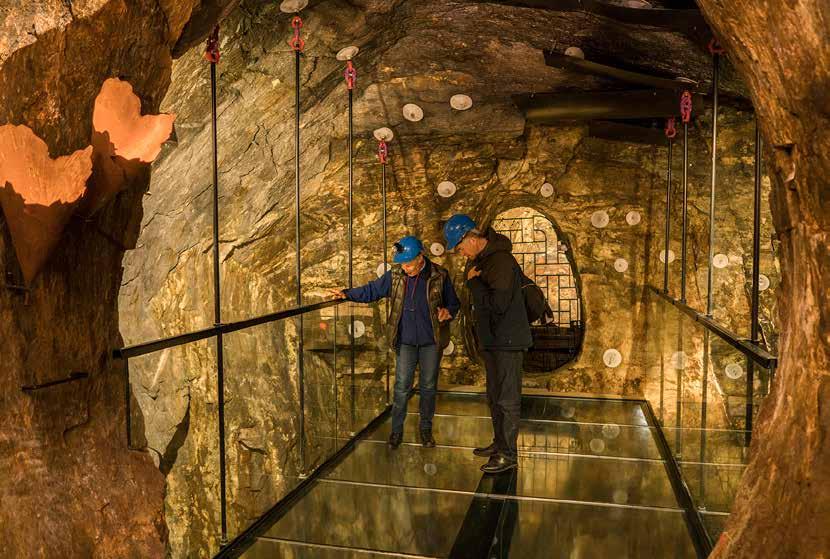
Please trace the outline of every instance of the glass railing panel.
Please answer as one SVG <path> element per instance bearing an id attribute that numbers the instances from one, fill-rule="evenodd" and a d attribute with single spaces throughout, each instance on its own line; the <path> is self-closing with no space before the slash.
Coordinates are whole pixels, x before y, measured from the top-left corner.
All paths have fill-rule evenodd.
<path id="1" fill-rule="evenodd" d="M 721 527 L 731 507 L 747 460 L 753 425 L 770 387 L 771 371 L 761 366 L 731 344 L 655 293 L 649 292 L 649 318 L 645 395 L 651 404 L 671 451 L 678 463 L 694 504 L 700 511 L 715 512 L 720 515 L 705 526 Z M 709 533 L 712 539 L 718 534 Z"/>
<path id="2" fill-rule="evenodd" d="M 337 408 L 334 404 L 337 399 L 337 365 L 336 330 L 335 311 L 332 306 L 322 309 L 310 312 L 293 319 L 303 333 L 304 437 L 304 472 L 310 471 L 333 455 L 340 446 L 336 430 L 337 419 L 336 414 Z"/>
<path id="3" fill-rule="evenodd" d="M 216 343 L 214 338 L 195 342 L 128 359 L 133 399 L 131 409 L 131 445 L 135 448 L 146 448 L 166 479 L 165 522 L 168 530 L 171 554 L 175 557 L 209 557 L 218 552 L 221 536 L 217 388 Z"/>
<path id="4" fill-rule="evenodd" d="M 224 336 L 225 388 L 225 417 L 228 487 L 228 534 L 232 539 L 263 514 L 299 483 L 300 474 L 305 471 L 305 456 L 301 426 L 300 388 L 298 370 L 298 337 L 300 330 L 300 319 L 295 317 L 233 332 Z M 312 413 L 315 425 L 319 418 Z"/>

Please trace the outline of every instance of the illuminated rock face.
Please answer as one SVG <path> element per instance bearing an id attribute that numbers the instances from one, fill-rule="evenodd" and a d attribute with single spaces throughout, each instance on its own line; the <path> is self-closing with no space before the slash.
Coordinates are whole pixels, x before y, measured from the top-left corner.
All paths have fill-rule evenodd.
<path id="1" fill-rule="evenodd" d="M 208 19 L 202 31 L 189 24 L 191 14 L 213 6 L 216 2 L 136 0 L 128 1 L 92 0 L 80 2 L 12 0 L 4 2 L 0 36 L 0 176 L 0 196 L 4 217 L 0 222 L 0 378 L 3 387 L 0 405 L 0 538 L 4 555 L 11 557 L 164 557 L 167 535 L 163 514 L 164 477 L 144 453 L 126 449 L 123 364 L 112 360 L 112 349 L 121 345 L 116 306 L 124 250 L 134 245 L 141 217 L 141 197 L 149 181 L 149 169 L 141 170 L 132 182 L 88 220 L 69 218 L 83 192 L 92 169 L 93 108 L 103 83 L 116 75 L 130 81 L 147 114 L 155 113 L 169 84 L 172 50 L 185 32 L 201 39 L 213 23 Z M 20 387 L 65 379 L 78 370 L 89 377 L 27 394 Z M 20 284 L 29 279 L 30 292 L 5 288 L 6 283 Z"/>
<path id="2" fill-rule="evenodd" d="M 0 200 L 26 284 L 30 284 L 56 245 L 78 201 L 86 190 L 86 182 L 92 171 L 91 146 L 70 155 L 53 159 L 49 157 L 47 144 L 25 126 L 4 125 L 0 127 L 0 183 Z"/>
<path id="3" fill-rule="evenodd" d="M 94 148 L 95 174 L 90 191 L 84 202 L 82 213 L 90 215 L 139 176 L 143 166 L 153 162 L 160 152 L 162 144 L 168 139 L 173 129 L 174 115 L 141 115 L 141 103 L 129 83 L 112 77 L 105 81 L 95 101 L 92 142 Z"/>
<path id="4" fill-rule="evenodd" d="M 382 260 L 380 170 L 372 131 L 385 125 L 394 129 L 388 173 L 389 241 L 414 232 L 429 245 L 442 241 L 441 222 L 456 212 L 466 212 L 482 222 L 517 207 L 534 208 L 556 224 L 568 240 L 582 285 L 586 336 L 581 355 L 561 371 L 526 375 L 525 385 L 553 390 L 639 394 L 645 359 L 645 284 L 662 282 L 662 266 L 656 256 L 662 244 L 665 189 L 666 148 L 609 141 L 589 136 L 587 127 L 573 124 L 554 127 L 529 125 L 510 100 L 510 94 L 569 86 L 584 90 L 603 86 L 596 78 L 566 74 L 544 66 L 542 50 L 575 34 L 591 41 L 578 27 L 589 22 L 583 16 L 471 3 L 435 2 L 400 3 L 394 13 L 385 11 L 392 2 L 355 6 L 324 2 L 303 12 L 308 43 L 302 66 L 302 249 L 304 300 L 309 303 L 325 298 L 326 289 L 347 284 L 347 235 L 346 88 L 335 53 L 348 44 L 370 45 L 356 57 L 354 207 L 354 277 L 357 284 L 373 279 Z M 294 59 L 283 43 L 290 34 L 290 16 L 253 3 L 233 14 L 223 29 L 219 79 L 220 251 L 224 322 L 294 306 L 295 302 L 293 133 Z M 124 336 L 130 344 L 212 325 L 211 240 L 212 213 L 209 69 L 196 49 L 175 64 L 171 89 L 160 109 L 177 114 L 177 144 L 164 146 L 154 167 L 139 244 L 125 259 L 125 277 L 119 301 Z M 168 477 L 167 517 L 174 557 L 195 554 L 216 543 L 218 516 L 215 355 L 211 344 L 200 344 L 134 361 L 131 370 L 151 452 Z M 232 534 L 257 517 L 288 487 L 286 478 L 294 473 L 298 423 L 297 378 L 292 354 L 293 326 L 281 325 L 225 337 L 229 508 Z M 717 297 L 733 306 L 724 312 L 736 329 L 749 323 L 745 280 L 749 264 L 753 129 L 750 113 L 732 108 L 723 110 L 719 248 L 744 260 L 719 277 Z M 710 164 L 705 113 L 691 130 L 690 298 L 698 308 L 705 297 L 706 215 Z M 631 31 L 632 52 L 674 52 L 686 76 L 707 76 L 709 61 L 677 34 L 643 39 Z M 454 353 L 444 357 L 440 383 L 484 384 L 483 370 L 469 359 L 460 323 L 453 326 Z M 445 253 L 431 257 L 449 268 L 463 297 L 460 257 Z M 461 92 L 474 100 L 470 110 L 456 111 L 449 99 Z M 411 123 L 402 113 L 407 102 L 423 108 L 424 119 Z M 379 329 L 379 314 L 369 309 L 363 319 L 371 335 Z M 764 256 L 776 286 L 775 254 L 766 242 Z M 443 181 L 451 181 L 457 190 L 447 198 L 436 190 Z M 679 189 L 680 150 L 675 148 L 675 189 Z M 317 375 L 330 375 L 330 366 L 314 359 Z M 672 290 L 679 286 L 679 262 L 672 266 Z M 598 228 L 591 218 L 604 211 L 608 222 Z M 608 364 L 602 359 L 610 348 L 620 355 Z M 546 180 L 555 187 L 552 196 L 541 195 Z M 734 79 L 725 79 L 729 91 L 740 93 Z M 614 265 L 622 258 L 629 264 L 622 273 Z M 632 211 L 641 216 L 633 225 L 627 218 Z M 679 226 L 673 229 L 673 248 L 679 240 Z M 772 225 L 765 208 L 767 239 Z"/>
<path id="5" fill-rule="evenodd" d="M 830 305 L 827 292 L 830 281 L 830 145 L 828 95 L 830 48 L 827 29 L 828 6 L 820 0 L 779 1 L 760 3 L 742 0 L 726 4 L 710 0 L 698 2 L 746 83 L 757 108 L 772 165 L 773 183 L 771 199 L 775 223 L 781 242 L 781 282 L 778 298 L 782 335 L 779 351 L 781 358 L 775 388 L 761 412 L 760 423 L 753 439 L 752 457 L 730 519 L 712 557 L 742 558 L 766 555 L 816 557 L 827 555 L 830 548 L 830 494 L 826 489 L 830 483 L 830 373 Z M 770 24 L 769 14 L 777 14 L 774 24 Z"/>

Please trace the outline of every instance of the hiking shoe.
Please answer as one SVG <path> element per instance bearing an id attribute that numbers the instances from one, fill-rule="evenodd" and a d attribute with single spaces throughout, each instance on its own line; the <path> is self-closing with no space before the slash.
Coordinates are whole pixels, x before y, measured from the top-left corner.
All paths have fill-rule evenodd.
<path id="1" fill-rule="evenodd" d="M 489 457 L 497 454 L 498 450 L 495 441 L 486 447 L 479 447 L 474 449 L 473 452 L 474 455 L 482 457 Z"/>
<path id="2" fill-rule="evenodd" d="M 422 430 L 420 433 L 421 442 L 423 447 L 432 448 L 436 446 L 436 443 L 433 437 L 431 430 Z"/>

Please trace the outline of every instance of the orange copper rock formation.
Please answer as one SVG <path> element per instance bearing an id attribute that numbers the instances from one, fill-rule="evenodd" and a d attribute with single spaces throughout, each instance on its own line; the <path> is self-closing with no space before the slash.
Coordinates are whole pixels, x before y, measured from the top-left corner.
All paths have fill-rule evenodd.
<path id="1" fill-rule="evenodd" d="M 0 202 L 7 221 L 15 249 L 26 283 L 31 283 L 53 250 L 77 203 L 86 190 L 86 182 L 92 171 L 92 146 L 53 160 L 49 155 L 48 146 L 27 126 L 2 125 L 0 129 Z"/>
<path id="2" fill-rule="evenodd" d="M 140 167 L 153 162 L 160 152 L 162 144 L 171 136 L 175 115 L 141 115 L 141 103 L 128 82 L 112 77 L 104 82 L 95 102 L 93 117 L 94 177 L 84 203 L 83 213 L 91 214 L 118 192 L 129 185 Z"/>

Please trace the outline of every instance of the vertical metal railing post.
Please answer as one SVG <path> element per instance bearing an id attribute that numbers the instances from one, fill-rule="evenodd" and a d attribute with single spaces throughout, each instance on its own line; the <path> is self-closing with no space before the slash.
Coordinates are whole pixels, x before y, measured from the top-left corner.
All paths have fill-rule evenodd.
<path id="1" fill-rule="evenodd" d="M 681 259 L 681 294 L 680 301 L 686 304 L 687 266 L 687 228 L 688 206 L 688 124 L 691 118 L 692 102 L 691 92 L 685 91 L 681 98 L 681 112 L 684 128 L 683 174 L 682 205 Z"/>
<path id="2" fill-rule="evenodd" d="M 356 72 L 352 60 L 348 59 L 344 74 L 348 91 L 348 288 L 353 288 L 353 90 L 356 79 Z M 351 408 L 352 428 L 356 421 L 356 412 L 355 399 L 356 395 L 355 374 L 355 321 L 353 307 L 350 313 L 350 360 Z"/>
<path id="3" fill-rule="evenodd" d="M 713 312 L 713 269 L 715 233 L 715 208 L 717 161 L 718 118 L 719 104 L 718 94 L 719 84 L 719 53 L 710 47 L 712 51 L 713 76 L 712 87 L 713 110 L 712 127 L 712 150 L 711 183 L 709 205 L 709 243 L 707 273 L 707 305 L 706 315 L 712 318 Z"/>
<path id="4" fill-rule="evenodd" d="M 295 124 L 294 128 L 295 150 L 295 241 L 296 285 L 296 303 L 298 307 L 302 306 L 301 225 L 301 186 L 300 163 L 300 135 L 301 101 L 300 93 L 301 81 L 301 57 L 304 46 L 304 42 L 301 37 L 302 19 L 295 15 L 290 23 L 295 33 L 289 43 L 295 53 Z M 304 357 L 303 338 L 303 318 L 301 314 L 297 318 L 297 359 L 298 381 L 300 416 L 300 433 L 301 473 L 305 475 L 306 465 L 305 402 Z"/>
<path id="5" fill-rule="evenodd" d="M 212 224 L 213 246 L 213 284 L 214 306 L 214 325 L 218 327 L 221 323 L 220 259 L 219 248 L 219 207 L 218 174 L 217 103 L 217 90 L 216 67 L 220 59 L 219 48 L 219 27 L 216 26 L 208 39 L 204 57 L 210 64 L 211 106 L 212 168 L 213 194 L 213 216 Z M 222 333 L 218 332 L 216 338 L 217 394 L 220 472 L 220 506 L 221 528 L 220 546 L 227 545 L 226 461 L 224 403 L 224 366 Z"/>
<path id="6" fill-rule="evenodd" d="M 705 472 L 707 440 L 707 414 L 708 380 L 711 361 L 711 356 L 710 333 L 708 329 L 704 329 L 703 352 L 703 374 L 702 385 L 700 437 L 699 466 L 699 475 L 700 481 L 697 506 L 700 511 L 706 510 L 705 500 L 706 492 L 706 479 Z"/>
<path id="7" fill-rule="evenodd" d="M 389 155 L 388 145 L 385 140 L 379 140 L 378 151 L 378 155 L 381 166 L 382 173 L 381 177 L 382 211 L 382 225 L 383 267 L 385 274 L 389 267 L 388 260 L 388 243 L 387 220 L 387 173 L 386 169 Z M 386 362 L 386 401 L 388 406 L 391 402 L 390 378 L 389 369 L 389 360 L 387 357 Z M 385 303 L 385 317 L 388 321 L 390 307 L 388 299 Z"/>
<path id="8" fill-rule="evenodd" d="M 762 155 L 762 141 L 759 123 L 756 114 L 755 130 L 754 195 L 753 220 L 752 261 L 751 312 L 750 339 L 754 344 L 758 344 L 760 340 L 759 312 L 760 294 L 759 280 L 760 276 L 760 217 L 761 195 Z M 745 423 L 746 431 L 746 444 L 751 443 L 751 433 L 753 422 L 754 370 L 754 363 L 750 360 L 747 369 L 747 386 L 746 419 Z M 772 368 L 768 382 L 772 383 Z"/>
<path id="9" fill-rule="evenodd" d="M 668 119 L 665 132 L 668 140 L 667 157 L 667 175 L 666 198 L 665 225 L 664 252 L 664 265 L 663 292 L 668 294 L 669 286 L 669 258 L 671 227 L 672 177 L 672 158 L 674 138 L 676 134 L 674 118 Z"/>
<path id="10" fill-rule="evenodd" d="M 123 358 L 124 365 L 125 377 L 125 406 L 126 428 L 126 437 L 128 449 L 132 449 L 131 422 L 131 388 L 129 368 L 129 358 Z"/>

